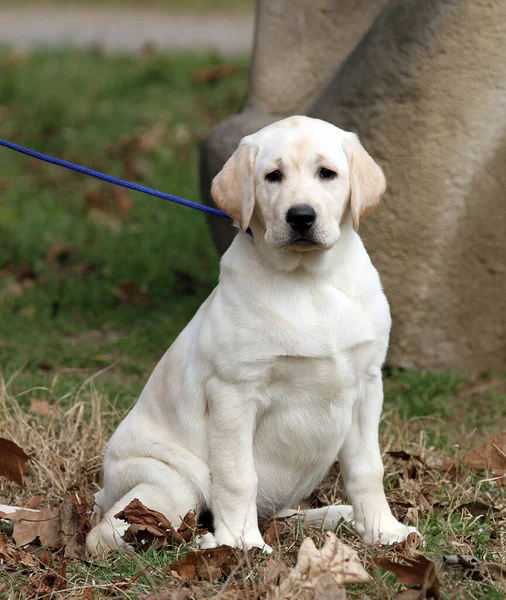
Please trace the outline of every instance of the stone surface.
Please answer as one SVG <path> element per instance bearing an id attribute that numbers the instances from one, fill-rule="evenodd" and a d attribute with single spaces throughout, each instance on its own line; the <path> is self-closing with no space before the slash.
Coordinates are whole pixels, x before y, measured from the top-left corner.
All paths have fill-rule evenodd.
<path id="1" fill-rule="evenodd" d="M 365 147 L 385 170 L 389 188 L 384 203 L 361 224 L 361 235 L 379 272 L 392 307 L 393 327 L 388 363 L 397 366 L 475 371 L 506 366 L 506 171 L 505 166 L 506 152 L 506 3 L 483 0 L 392 0 L 377 18 L 369 32 L 364 10 L 363 37 L 349 57 L 347 51 L 330 58 L 319 81 L 309 78 L 308 90 L 290 93 L 289 112 L 300 112 L 330 121 L 341 128 L 358 132 Z M 204 188 L 243 135 L 282 116 L 281 89 L 273 79 L 272 105 L 269 105 L 269 65 L 255 58 L 254 76 L 245 110 L 215 130 L 203 145 L 202 182 Z M 304 65 L 292 72 L 304 74 L 319 68 L 324 57 L 308 51 L 293 54 Z M 267 56 L 257 47 L 270 41 L 257 31 L 255 56 Z M 320 84 L 322 88 L 316 100 L 302 106 Z M 296 9 L 285 14 L 287 22 L 299 19 Z M 222 249 L 231 239 L 219 234 Z M 336 72 L 326 86 L 329 67 Z M 282 43 L 283 31 L 278 31 L 276 44 Z M 304 87 L 302 80 L 294 84 L 296 89 Z M 286 0 L 268 4 L 285 5 Z M 370 3 L 380 8 L 383 2 Z"/>

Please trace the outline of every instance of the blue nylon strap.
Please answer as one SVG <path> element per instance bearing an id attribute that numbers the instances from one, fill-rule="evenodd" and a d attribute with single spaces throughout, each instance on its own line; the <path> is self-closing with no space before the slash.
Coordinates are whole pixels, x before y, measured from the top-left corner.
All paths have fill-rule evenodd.
<path id="1" fill-rule="evenodd" d="M 6 140 L 0 139 L 0 145 L 10 149 L 40 160 L 72 170 L 116 185 L 176 203 L 207 213 L 220 217 L 230 219 L 229 215 L 218 209 L 190 201 L 186 199 L 159 191 L 142 185 L 120 179 L 61 159 L 55 158 L 21 146 Z"/>

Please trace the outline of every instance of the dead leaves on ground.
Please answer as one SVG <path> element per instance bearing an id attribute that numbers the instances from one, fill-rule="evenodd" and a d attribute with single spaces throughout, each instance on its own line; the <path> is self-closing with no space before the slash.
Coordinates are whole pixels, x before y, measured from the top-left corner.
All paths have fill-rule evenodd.
<path id="1" fill-rule="evenodd" d="M 144 307 L 148 307 L 152 305 L 152 299 L 147 289 L 141 287 L 133 280 L 121 282 L 115 290 L 115 296 L 119 301 L 130 305 Z"/>
<path id="2" fill-rule="evenodd" d="M 81 494 L 74 493 L 67 496 L 59 508 L 52 509 L 45 507 L 39 510 L 20 508 L 13 511 L 0 511 L 0 519 L 12 522 L 13 526 L 12 538 L 18 547 L 26 547 L 31 545 L 35 548 L 42 546 L 54 549 L 63 549 L 65 557 L 76 558 L 83 556 L 85 537 L 90 528 L 87 516 L 87 506 Z"/>
<path id="3" fill-rule="evenodd" d="M 131 525 L 124 534 L 124 540 L 133 547 L 141 551 L 146 550 L 155 544 L 157 549 L 176 544 L 189 543 L 197 534 L 202 535 L 208 530 L 198 528 L 195 511 L 188 512 L 179 528 L 175 530 L 164 515 L 143 505 L 138 499 L 134 499 L 119 513 L 114 517 L 125 521 Z"/>
<path id="4" fill-rule="evenodd" d="M 30 457 L 24 450 L 11 440 L 0 438 L 0 476 L 4 477 L 10 481 L 15 483 L 20 486 L 24 485 L 22 477 L 28 473 L 26 464 Z"/>
<path id="5" fill-rule="evenodd" d="M 230 77 L 237 74 L 240 70 L 239 64 L 225 64 L 217 66 L 200 69 L 194 72 L 192 79 L 193 84 L 201 85 L 213 83 L 222 79 Z"/>
<path id="6" fill-rule="evenodd" d="M 401 583 L 418 586 L 418 590 L 409 590 L 409 592 L 413 592 L 412 597 L 422 600 L 425 598 L 432 598 L 435 600 L 440 600 L 441 596 L 440 592 L 441 584 L 437 575 L 437 571 L 435 563 L 419 552 L 412 552 L 410 556 L 400 554 L 398 558 L 403 562 L 394 561 L 386 557 L 378 557 L 374 559 L 375 564 L 395 574 Z M 403 598 L 407 599 L 409 596 L 403 592 Z"/>
<path id="7" fill-rule="evenodd" d="M 466 576 L 470 576 L 473 580 L 497 583 L 506 589 L 506 565 L 497 563 L 482 561 L 473 556 L 462 555 L 443 556 L 442 563 L 445 568 L 458 568 L 463 571 Z"/>
<path id="8" fill-rule="evenodd" d="M 503 431 L 491 437 L 485 444 L 470 450 L 458 459 L 449 459 L 444 462 L 441 469 L 451 475 L 456 475 L 459 463 L 478 473 L 491 473 L 497 476 L 499 485 L 506 485 L 506 431 Z"/>
<path id="9" fill-rule="evenodd" d="M 322 599 L 341 598 L 346 599 L 346 594 L 342 588 L 343 585 L 354 583 L 369 583 L 370 577 L 362 565 L 357 552 L 345 544 L 332 533 L 328 531 L 326 541 L 323 547 L 318 550 L 311 538 L 305 538 L 299 550 L 297 564 L 289 573 L 286 579 L 277 586 L 268 590 L 267 596 L 268 600 L 288 600 L 292 598 L 298 598 L 302 600 L 311 600 L 317 597 Z"/>
<path id="10" fill-rule="evenodd" d="M 486 444 L 471 450 L 464 455 L 461 460 L 466 465 L 471 469 L 477 472 L 485 472 L 489 471 L 498 476 L 506 475 L 506 430 L 488 439 Z"/>
<path id="11" fill-rule="evenodd" d="M 242 553 L 228 546 L 220 546 L 216 548 L 204 550 L 196 550 L 188 553 L 181 559 L 171 564 L 166 570 L 176 577 L 182 580 L 203 580 L 211 582 L 215 582 L 222 581 L 240 568 L 241 564 L 246 564 L 246 561 L 254 555 L 256 551 L 251 551 L 248 553 Z"/>

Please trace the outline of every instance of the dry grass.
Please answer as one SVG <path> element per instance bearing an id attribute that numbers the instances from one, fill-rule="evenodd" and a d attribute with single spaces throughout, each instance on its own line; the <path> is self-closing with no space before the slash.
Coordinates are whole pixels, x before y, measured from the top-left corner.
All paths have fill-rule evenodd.
<path id="1" fill-rule="evenodd" d="M 441 567 L 444 555 L 467 554 L 492 562 L 506 562 L 506 489 L 497 478 L 478 476 L 464 469 L 452 476 L 439 469 L 444 460 L 455 453 L 454 443 L 439 448 L 428 443 L 435 438 L 434 428 L 442 425 L 431 417 L 402 419 L 390 413 L 382 429 L 387 493 L 395 513 L 407 523 L 417 525 L 424 535 L 426 544 L 421 550 Z M 2 382 L 0 389 L 0 435 L 13 440 L 31 455 L 30 470 L 23 489 L 0 479 L 0 503 L 23 505 L 35 496 L 43 495 L 48 506 L 58 506 L 68 490 L 81 489 L 91 500 L 91 494 L 99 488 L 101 477 L 101 456 L 108 437 L 121 416 L 90 382 L 81 386 L 73 393 L 54 400 L 40 412 L 29 411 L 30 400 L 39 390 L 29 390 L 12 395 L 10 382 Z M 40 595 L 27 595 L 28 584 L 41 574 L 23 571 L 0 573 L 0 598 L 85 598 L 117 597 L 132 598 L 165 590 L 163 599 L 210 597 L 228 590 L 222 600 L 265 597 L 265 585 L 273 584 L 273 574 L 282 567 L 286 571 L 295 564 L 297 551 L 304 537 L 310 535 L 319 546 L 323 543 L 324 533 L 294 520 L 287 520 L 275 543 L 275 560 L 268 562 L 260 554 L 241 558 L 231 575 L 218 582 L 182 582 L 162 571 L 167 565 L 185 554 L 191 546 L 170 547 L 158 552 L 152 549 L 142 555 L 129 553 L 117 554 L 102 562 L 73 561 L 68 565 L 66 585 L 59 591 L 45 592 Z M 336 533 L 356 550 L 373 577 L 371 584 L 347 586 L 348 598 L 390 599 L 396 597 L 401 587 L 393 575 L 380 570 L 372 564 L 373 557 L 384 554 L 395 557 L 397 550 L 367 549 L 344 523 Z M 446 569 L 439 574 L 443 582 L 444 598 L 504 598 L 504 592 L 489 582 L 475 581 L 461 570 Z M 329 475 L 308 501 L 313 506 L 342 502 L 343 497 L 337 462 Z M 485 516 L 473 516 L 468 509 L 458 507 L 477 501 L 490 505 L 495 511 Z M 387 452 L 400 450 L 408 454 L 401 457 L 390 456 Z M 59 558 L 55 554 L 53 568 L 57 568 Z M 468 437 L 468 446 L 474 445 Z"/>

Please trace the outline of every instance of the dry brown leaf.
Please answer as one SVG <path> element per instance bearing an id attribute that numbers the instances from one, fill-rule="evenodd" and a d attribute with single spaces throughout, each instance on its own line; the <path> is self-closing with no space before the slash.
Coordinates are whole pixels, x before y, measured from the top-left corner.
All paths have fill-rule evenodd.
<path id="1" fill-rule="evenodd" d="M 46 255 L 46 262 L 51 264 L 56 263 L 62 265 L 67 262 L 70 257 L 75 253 L 76 249 L 74 245 L 66 243 L 57 243 L 52 246 L 48 251 Z"/>
<path id="2" fill-rule="evenodd" d="M 332 574 L 328 573 L 324 573 L 317 581 L 315 587 L 314 600 L 347 600 L 346 590 L 338 584 Z M 313 596 L 307 599 L 312 600 Z"/>
<path id="3" fill-rule="evenodd" d="M 486 516 L 490 514 L 493 518 L 499 511 L 495 508 L 487 504 L 480 501 L 471 502 L 459 505 L 456 509 L 457 511 L 466 509 L 472 516 Z"/>
<path id="4" fill-rule="evenodd" d="M 33 305 L 29 305 L 20 309 L 18 314 L 25 317 L 29 319 L 33 319 L 37 311 L 36 307 Z"/>
<path id="5" fill-rule="evenodd" d="M 22 477 L 28 473 L 26 466 L 26 463 L 31 457 L 23 451 L 19 446 L 12 441 L 4 438 L 0 438 L 0 476 L 4 477 L 10 481 L 22 486 L 23 486 L 23 482 Z"/>
<path id="6" fill-rule="evenodd" d="M 50 404 L 47 400 L 43 400 L 33 397 L 29 399 L 30 403 L 30 412 L 39 414 L 43 416 L 50 416 L 53 412 L 54 406 Z"/>
<path id="7" fill-rule="evenodd" d="M 211 600 L 233 600 L 258 599 L 262 597 L 265 592 L 265 588 L 262 586 L 247 584 L 243 582 L 239 582 L 231 585 L 225 590 L 218 594 L 211 597 Z"/>
<path id="8" fill-rule="evenodd" d="M 506 588 L 506 565 L 502 564 L 482 561 L 471 555 L 451 555 L 443 557 L 443 564 L 448 567 L 459 567 L 474 579 L 482 581 L 494 581 Z"/>
<path id="9" fill-rule="evenodd" d="M 35 280 L 37 276 L 35 271 L 28 263 L 26 259 L 22 259 L 20 263 L 10 263 L 5 266 L 2 270 L 3 273 L 7 273 L 16 277 L 17 281 L 21 282 L 29 280 Z"/>
<path id="10" fill-rule="evenodd" d="M 152 303 L 150 294 L 145 290 L 143 290 L 134 280 L 129 280 L 120 284 L 115 291 L 115 296 L 121 301 L 131 305 L 147 307 Z"/>
<path id="11" fill-rule="evenodd" d="M 425 600 L 426 596 L 425 590 L 419 589 L 409 589 L 401 592 L 395 597 L 395 600 Z"/>
<path id="12" fill-rule="evenodd" d="M 234 64 L 227 64 L 218 66 L 205 68 L 197 70 L 193 75 L 192 80 L 194 84 L 207 84 L 236 74 L 239 70 L 239 66 Z"/>
<path id="13" fill-rule="evenodd" d="M 319 551 L 315 546 L 311 538 L 305 538 L 299 550 L 297 564 L 291 571 L 288 576 L 278 587 L 270 589 L 267 597 L 271 600 L 287 600 L 294 597 L 301 598 L 303 593 L 314 594 L 319 579 L 324 575 L 330 575 L 338 587 L 350 583 L 363 583 L 368 582 L 370 578 L 361 563 L 356 551 L 346 545 L 331 532 L 327 532 L 327 539 L 323 547 Z M 324 590 L 329 587 L 328 576 L 322 584 Z"/>
<path id="14" fill-rule="evenodd" d="M 206 597 L 206 591 L 201 586 L 190 584 L 185 584 L 177 589 L 172 589 L 151 594 L 143 595 L 139 596 L 139 600 L 199 600 Z"/>
<path id="15" fill-rule="evenodd" d="M 189 511 L 185 516 L 179 528 L 175 530 L 163 514 L 152 510 L 143 505 L 138 499 L 134 499 L 126 508 L 115 516 L 120 519 L 124 520 L 131 525 L 124 535 L 124 541 L 141 551 L 146 550 L 155 543 L 158 549 L 164 546 L 174 543 L 180 544 L 189 542 L 197 532 L 197 520 L 195 511 Z M 199 534 L 206 533 L 206 530 L 198 530 Z"/>
<path id="16" fill-rule="evenodd" d="M 66 568 L 67 566 L 63 560 L 59 566 L 52 569 L 48 567 L 47 571 L 30 579 L 30 582 L 25 592 L 27 600 L 33 600 L 44 597 L 53 598 L 55 593 L 64 590 L 67 584 Z"/>
<path id="17" fill-rule="evenodd" d="M 483 562 L 478 565 L 478 570 L 485 580 L 489 578 L 493 581 L 498 583 L 506 589 L 506 565 L 497 563 L 487 562 Z"/>
<path id="18" fill-rule="evenodd" d="M 24 546 L 33 542 L 38 538 L 42 546 L 61 547 L 60 539 L 60 522 L 58 509 L 53 509 L 43 508 L 37 511 L 33 510 L 20 508 L 13 512 L 0 512 L 0 518 L 6 519 L 13 522 L 13 537 L 17 546 Z"/>
<path id="19" fill-rule="evenodd" d="M 37 566 L 37 562 L 33 556 L 23 550 L 13 548 L 9 548 L 9 540 L 6 535 L 0 533 L 0 563 L 4 568 L 16 570 L 19 569 L 20 564 L 30 568 L 34 568 Z"/>
<path id="20" fill-rule="evenodd" d="M 66 496 L 63 501 L 59 511 L 62 543 L 64 546 L 64 556 L 67 558 L 81 558 L 83 555 L 86 536 L 92 527 L 87 517 L 87 508 L 86 503 L 82 494 L 74 493 Z"/>
<path id="21" fill-rule="evenodd" d="M 257 567 L 257 570 L 261 578 L 264 583 L 271 583 L 278 584 L 280 576 L 287 573 L 289 569 L 285 563 L 271 556 L 266 562 L 265 567 L 261 566 Z"/>
<path id="22" fill-rule="evenodd" d="M 175 573 L 181 580 L 204 580 L 214 582 L 218 581 L 230 575 L 240 562 L 241 554 L 236 550 L 228 546 L 221 546 L 211 549 L 193 551 L 184 556 L 181 560 L 174 562 L 164 570 Z"/>
<path id="23" fill-rule="evenodd" d="M 173 529 L 171 524 L 162 513 L 150 509 L 143 505 L 138 499 L 134 499 L 121 511 L 114 516 L 115 518 L 123 520 L 130 524 L 148 525 L 161 532 L 160 535 L 164 535 L 168 531 L 172 531 Z"/>
<path id="24" fill-rule="evenodd" d="M 23 508 L 30 509 L 34 509 L 41 503 L 45 500 L 45 496 L 41 495 L 37 495 L 32 497 L 24 504 Z"/>
<path id="25" fill-rule="evenodd" d="M 138 141 L 138 147 L 141 152 L 148 152 L 153 150 L 160 146 L 162 143 L 166 133 L 167 127 L 166 123 L 160 122 L 154 125 L 148 130 L 139 136 Z"/>
<path id="26" fill-rule="evenodd" d="M 420 586 L 425 592 L 427 598 L 440 599 L 440 590 L 441 584 L 438 578 L 435 563 L 422 554 L 418 552 L 411 556 L 399 555 L 399 557 L 404 563 L 397 562 L 385 557 L 378 557 L 374 559 L 375 564 L 395 574 L 401 583 Z"/>
<path id="27" fill-rule="evenodd" d="M 465 464 L 473 470 L 479 472 L 490 471 L 499 476 L 506 475 L 506 430 L 489 439 L 486 444 L 477 448 L 471 450 L 464 455 L 461 460 Z"/>
<path id="28" fill-rule="evenodd" d="M 196 513 L 193 509 L 187 513 L 183 519 L 181 524 L 177 530 L 177 533 L 179 537 L 183 542 L 188 543 L 192 541 L 196 535 L 203 535 L 209 532 L 207 529 L 201 528 L 198 526 Z"/>
<path id="29" fill-rule="evenodd" d="M 94 600 L 95 596 L 94 597 L 94 592 L 92 588 L 86 588 L 83 592 L 81 596 L 81 600 Z"/>
<path id="30" fill-rule="evenodd" d="M 279 536 L 285 527 L 284 523 L 274 521 L 270 526 L 269 526 L 265 532 L 264 536 L 264 540 L 266 544 L 272 547 L 279 544 Z"/>
<path id="31" fill-rule="evenodd" d="M 104 186 L 90 191 L 85 194 L 84 199 L 85 204 L 88 210 L 94 209 L 105 213 L 117 216 L 123 216 L 127 215 L 131 212 L 133 205 L 133 201 L 122 188 L 109 186 Z"/>

